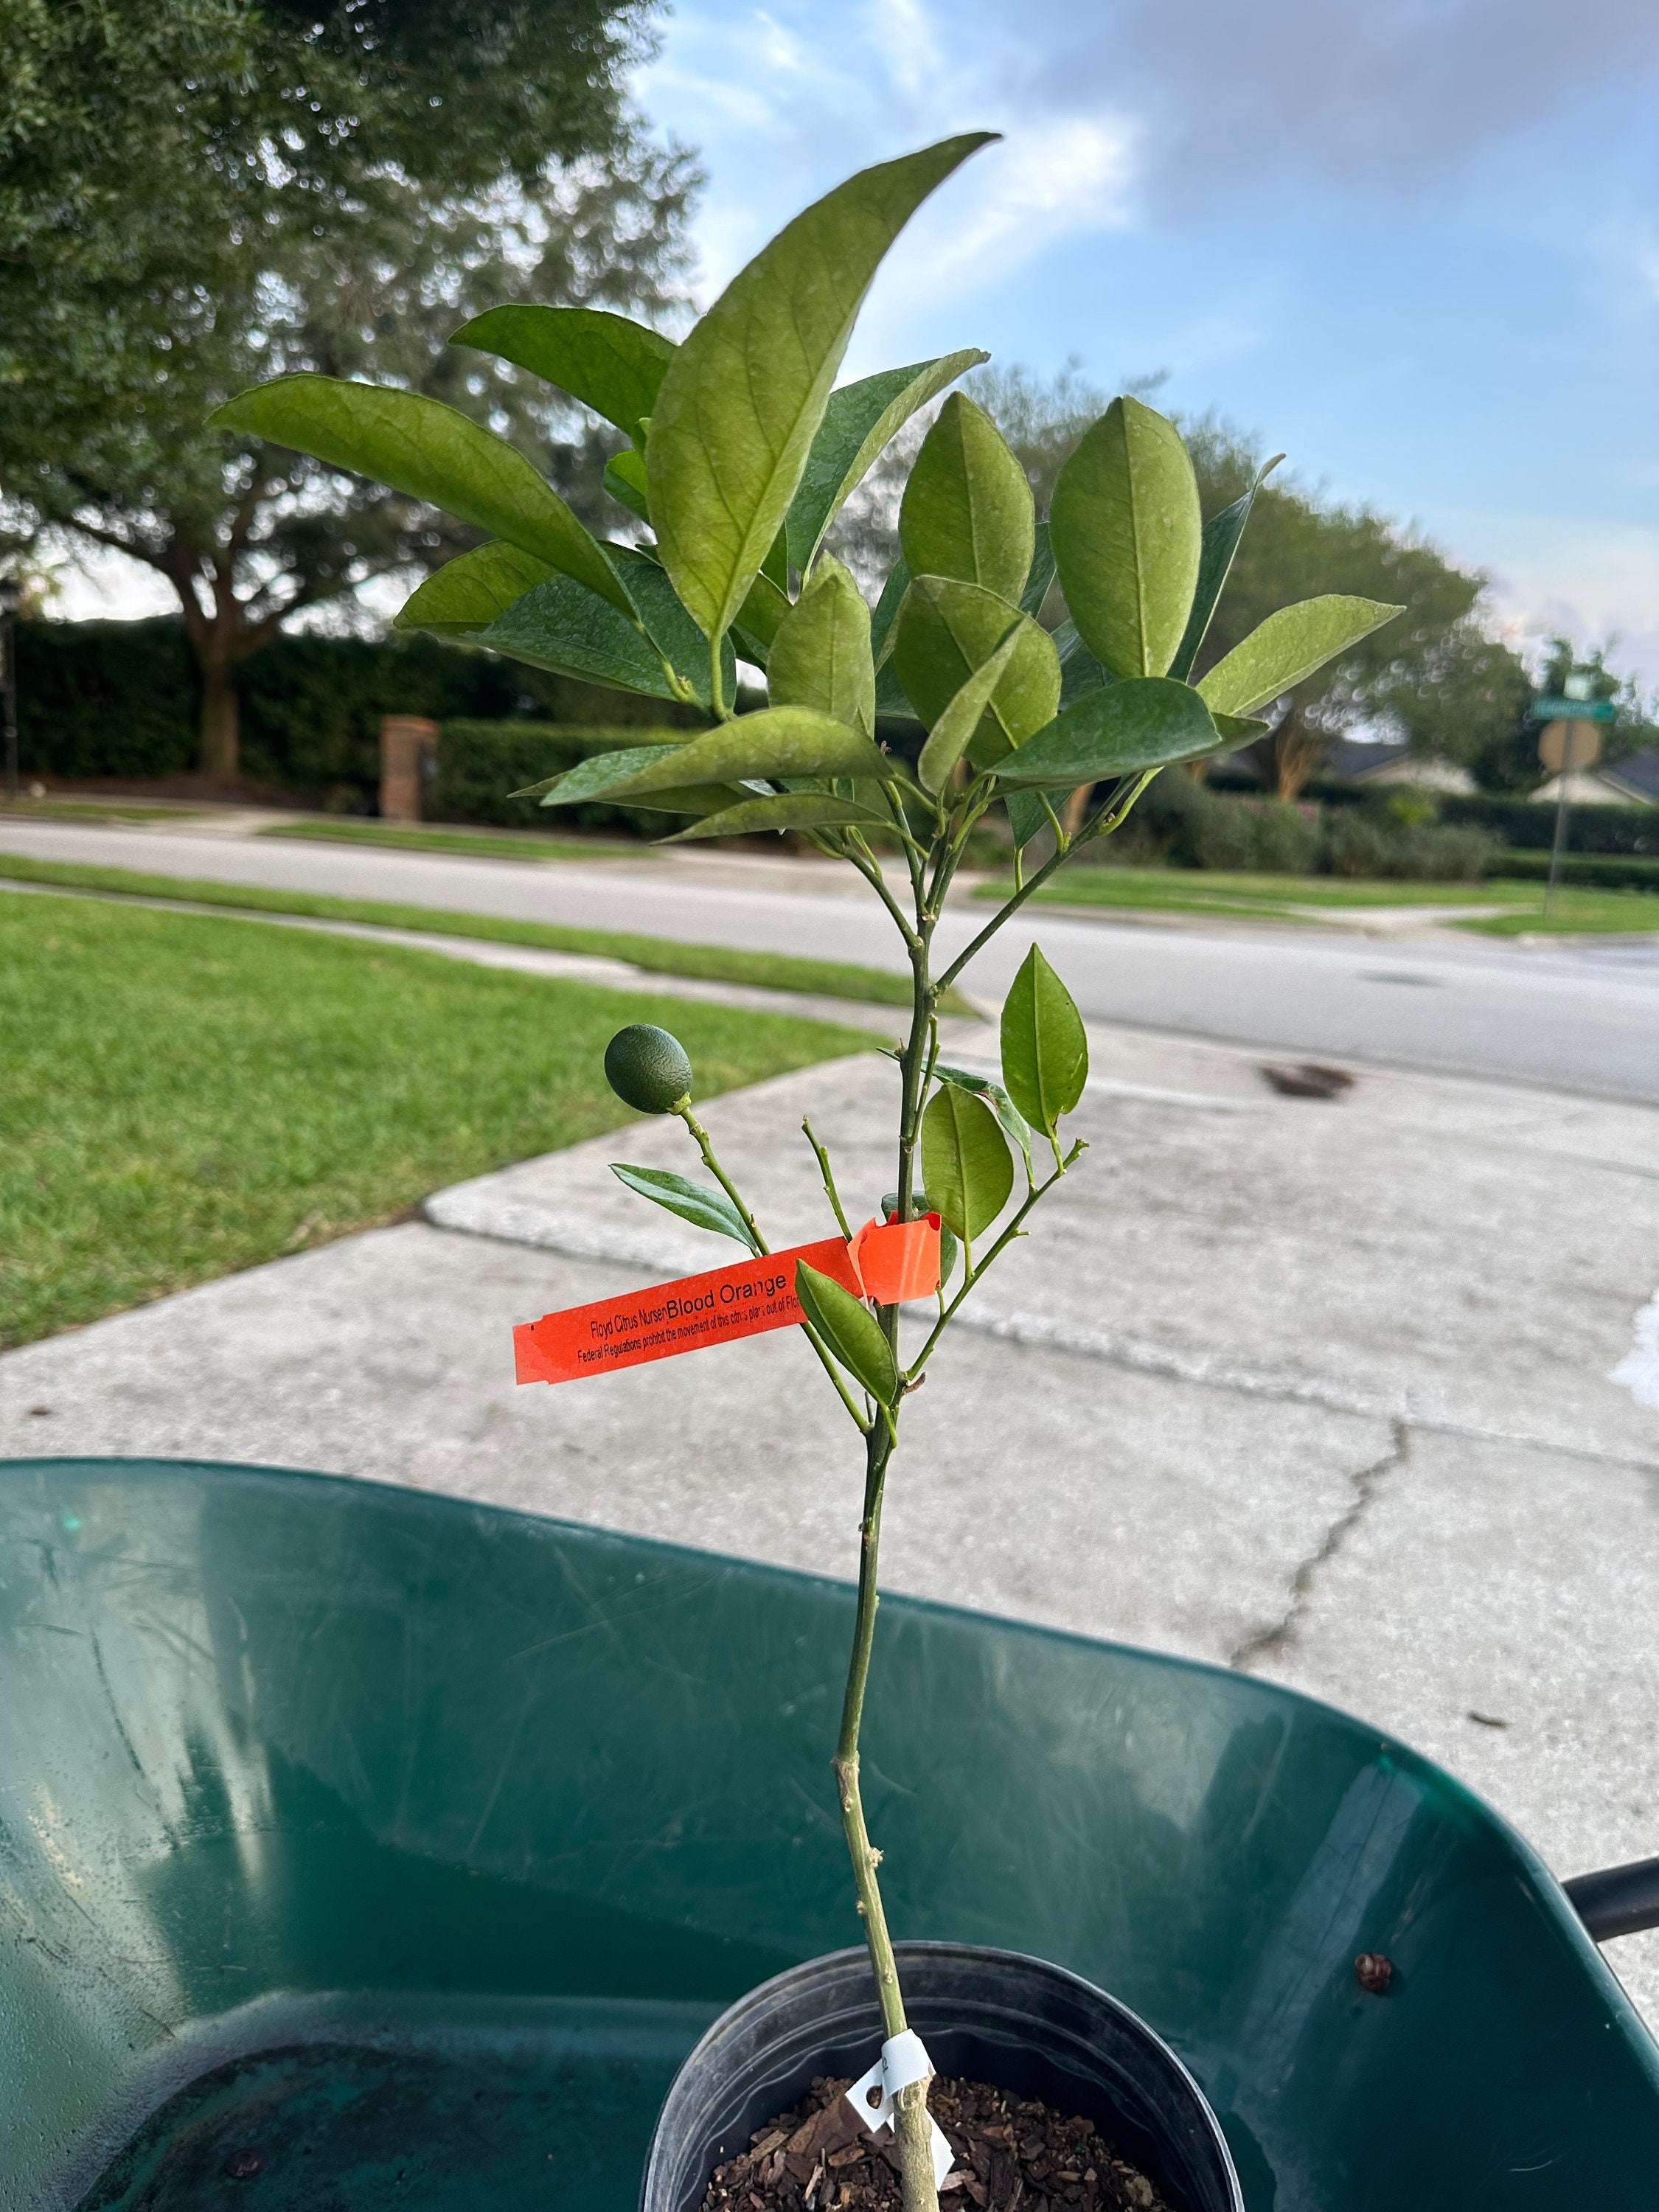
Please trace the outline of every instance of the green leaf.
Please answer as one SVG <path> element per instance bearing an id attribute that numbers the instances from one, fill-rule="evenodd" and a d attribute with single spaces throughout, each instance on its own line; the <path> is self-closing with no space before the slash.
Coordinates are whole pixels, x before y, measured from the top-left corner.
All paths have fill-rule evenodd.
<path id="1" fill-rule="evenodd" d="M 894 628 L 893 665 L 907 696 L 925 726 L 931 729 L 969 678 L 1001 645 L 1012 623 L 1019 626 L 1017 645 L 968 751 L 975 766 L 984 767 L 1018 745 L 1053 719 L 1060 696 L 1060 669 L 1053 640 L 1008 600 L 977 585 L 924 575 L 912 582 Z"/>
<path id="2" fill-rule="evenodd" d="M 1213 708 L 1231 715 L 1249 715 L 1268 704 L 1402 611 L 1403 607 L 1349 596 L 1328 594 L 1282 609 L 1269 617 L 1201 678 L 1197 689 Z"/>
<path id="3" fill-rule="evenodd" d="M 911 710 L 890 659 L 896 619 L 911 580 L 908 568 L 901 556 L 887 576 L 872 617 L 872 635 L 876 671 L 876 711 L 878 715 L 902 715 L 908 719 Z"/>
<path id="4" fill-rule="evenodd" d="M 1083 644 L 1075 625 L 1067 618 L 1053 634 L 1061 667 L 1060 704 L 1066 708 L 1089 691 L 1099 690 L 1114 680 Z"/>
<path id="5" fill-rule="evenodd" d="M 647 453 L 650 505 L 664 563 L 682 599 L 708 636 L 722 635 L 738 612 L 793 500 L 859 308 L 882 258 L 919 204 L 991 134 L 964 136 L 856 174 L 796 217 L 740 273 L 688 336 L 667 368 L 653 410 Z"/>
<path id="6" fill-rule="evenodd" d="M 1011 788 L 1000 793 L 1017 847 L 1022 848 L 1042 830 L 1052 825 L 1049 809 L 1036 792 Z"/>
<path id="7" fill-rule="evenodd" d="M 1036 524 L 1033 554 L 1026 581 L 1019 600 L 1021 610 L 1035 618 L 1039 615 L 1054 577 L 1055 570 L 1049 526 L 1045 520 Z"/>
<path id="8" fill-rule="evenodd" d="M 1009 1198 L 1013 1179 L 1013 1161 L 996 1116 L 981 1100 L 947 1083 L 935 1091 L 923 1115 L 921 1137 L 923 1182 L 933 1207 L 957 1236 L 970 1241 L 994 1220 Z"/>
<path id="9" fill-rule="evenodd" d="M 1224 587 L 1256 496 L 1269 474 L 1285 458 L 1282 453 L 1273 457 L 1261 468 L 1246 494 L 1204 523 L 1198 577 L 1186 629 L 1169 672 L 1182 681 L 1188 681 Z"/>
<path id="10" fill-rule="evenodd" d="M 673 745 L 685 742 L 685 730 L 669 726 L 658 728 L 617 725 L 612 726 L 566 726 L 560 732 L 559 744 L 580 758 L 611 753 L 649 744 Z M 571 770 L 568 767 L 530 786 L 507 794 L 513 798 L 539 798 L 557 786 Z"/>
<path id="11" fill-rule="evenodd" d="M 672 702 L 678 702 L 659 653 L 634 622 L 567 575 L 554 573 L 515 599 L 491 624 L 475 634 L 474 641 L 509 659 L 562 675 Z"/>
<path id="12" fill-rule="evenodd" d="M 742 835 L 761 830 L 802 830 L 854 824 L 891 827 L 890 816 L 830 793 L 798 792 L 749 799 L 704 817 L 700 822 L 659 842 L 669 842 L 717 836 Z"/>
<path id="13" fill-rule="evenodd" d="M 647 549 L 611 548 L 612 562 L 637 619 L 658 652 L 689 684 L 696 703 L 709 707 L 708 645 L 678 598 L 660 565 Z M 727 701 L 735 696 L 736 654 L 729 640 L 722 641 L 722 684 Z"/>
<path id="14" fill-rule="evenodd" d="M 649 518 L 643 457 L 631 449 L 615 455 L 606 462 L 602 478 L 605 489 L 620 503 L 648 525 Z"/>
<path id="15" fill-rule="evenodd" d="M 1198 575 L 1201 537 L 1200 502 L 1192 464 L 1175 424 L 1131 397 L 1116 398 L 1084 437 L 1059 474 L 1051 507 L 1050 527 L 1055 558 L 1070 616 L 1086 646 L 1109 672 L 1119 678 L 1161 676 L 1169 669 L 1186 628 Z"/>
<path id="16" fill-rule="evenodd" d="M 641 417 L 650 416 L 665 368 L 676 349 L 670 339 L 624 317 L 602 310 L 533 305 L 507 305 L 486 311 L 457 331 L 448 343 L 490 353 L 528 370 L 563 390 L 641 443 Z"/>
<path id="17" fill-rule="evenodd" d="M 917 774 L 923 788 L 936 793 L 942 790 L 978 729 L 992 696 L 1021 641 L 1019 624 L 1015 622 L 988 660 L 969 677 L 937 719 L 920 755 Z"/>
<path id="18" fill-rule="evenodd" d="M 1218 750 L 1225 744 L 1198 692 L 1169 678 L 1153 678 L 1114 683 L 1082 696 L 1012 757 L 998 763 L 994 771 L 1001 785 L 1065 790 Z"/>
<path id="19" fill-rule="evenodd" d="M 828 554 L 820 558 L 799 599 L 781 623 L 771 641 L 767 668 L 769 699 L 774 705 L 811 706 L 859 730 L 866 738 L 874 736 L 875 678 L 870 641 L 870 611 L 848 569 Z"/>
<path id="20" fill-rule="evenodd" d="M 867 1305 L 834 1280 L 803 1261 L 796 1262 L 795 1292 L 807 1319 L 836 1358 L 878 1403 L 891 1404 L 897 1397 L 899 1382 L 894 1355 L 884 1330 Z"/>
<path id="21" fill-rule="evenodd" d="M 752 1252 L 757 1249 L 737 1206 L 725 1192 L 698 1184 L 671 1171 L 612 1163 L 611 1171 L 626 1187 L 697 1227 L 732 1237 Z"/>
<path id="22" fill-rule="evenodd" d="M 700 784 L 692 786 L 663 787 L 641 795 L 629 795 L 626 803 L 631 811 L 706 817 L 729 809 L 754 787 L 750 785 Z"/>
<path id="23" fill-rule="evenodd" d="M 872 617 L 872 641 L 878 672 L 891 653 L 893 626 L 912 580 L 908 566 L 900 556 L 884 581 Z"/>
<path id="24" fill-rule="evenodd" d="M 277 378 L 228 401 L 209 418 L 216 425 L 313 455 L 331 467 L 368 477 L 469 522 L 546 562 L 626 613 L 629 604 L 600 547 L 526 458 L 508 442 L 444 404 L 410 392 L 302 373 Z"/>
<path id="25" fill-rule="evenodd" d="M 935 1078 L 982 1098 L 994 1114 L 1007 1137 L 1017 1146 L 1024 1161 L 1028 1179 L 1032 1178 L 1031 1128 L 1004 1087 L 988 1078 L 943 1063 L 936 1063 L 933 1071 Z"/>
<path id="26" fill-rule="evenodd" d="M 611 796 L 614 787 L 624 782 L 652 757 L 653 747 L 637 743 L 592 755 L 546 784 L 530 787 L 541 792 L 540 804 L 545 807 L 577 804 Z M 752 793 L 744 786 L 720 781 L 683 785 L 661 784 L 645 795 L 629 795 L 628 805 L 639 810 L 700 817 L 729 808 Z M 656 750 L 660 754 L 674 750 L 684 732 L 672 731 L 659 733 Z M 630 730 L 626 735 L 635 739 L 643 733 Z"/>
<path id="27" fill-rule="evenodd" d="M 1018 601 L 1028 581 L 1035 545 L 1035 514 L 1032 493 L 1024 470 L 987 413 L 959 392 L 950 396 L 927 435 L 908 477 L 900 507 L 899 532 L 903 555 L 913 574 L 949 577 L 984 586 L 1008 601 Z"/>
<path id="28" fill-rule="evenodd" d="M 764 671 L 769 667 L 771 647 L 778 629 L 792 608 L 787 594 L 764 573 L 757 574 L 732 624 L 744 647 L 744 656 Z"/>
<path id="29" fill-rule="evenodd" d="M 843 503 L 879 453 L 908 418 L 963 373 L 990 358 L 983 350 L 972 349 L 874 375 L 831 392 L 786 523 L 788 557 L 803 573 L 811 566 L 824 534 Z"/>
<path id="30" fill-rule="evenodd" d="M 529 590 L 556 574 L 548 564 L 510 544 L 496 539 L 454 557 L 418 586 L 393 620 L 394 630 L 421 631 L 443 637 L 471 637 L 485 629 Z"/>
<path id="31" fill-rule="evenodd" d="M 1073 1110 L 1082 1096 L 1088 1073 L 1087 1042 L 1081 1018 L 1067 990 L 1034 944 L 1019 970 L 1003 1007 L 1000 1028 L 1001 1063 L 1005 1085 L 1013 1101 L 1032 1125 L 1052 1138 L 1060 1116 Z"/>
<path id="32" fill-rule="evenodd" d="M 562 780 L 556 796 L 562 805 L 575 798 L 633 798 L 673 786 L 802 776 L 890 776 L 892 764 L 860 732 L 812 708 L 781 706 L 745 715 L 692 737 L 671 749 L 645 745 L 580 763 Z"/>

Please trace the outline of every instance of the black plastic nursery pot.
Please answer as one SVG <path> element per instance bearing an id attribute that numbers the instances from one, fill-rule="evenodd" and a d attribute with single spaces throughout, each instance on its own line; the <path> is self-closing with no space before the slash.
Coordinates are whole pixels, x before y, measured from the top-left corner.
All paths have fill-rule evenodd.
<path id="1" fill-rule="evenodd" d="M 921 2036 L 938 2074 L 978 2081 L 1093 2122 L 1115 2148 L 1147 2175 L 1176 2212 L 1243 2212 L 1243 2196 L 1220 2126 L 1198 2085 L 1175 2052 L 1133 2012 L 1083 1978 L 1031 1956 L 969 1944 L 912 1942 L 895 1946 L 909 2025 Z M 860 2076 L 879 2057 L 884 2030 L 873 1975 L 865 1949 L 838 1952 L 793 1967 L 756 1988 L 720 2016 L 683 2063 L 661 2111 L 643 2175 L 640 2212 L 696 2212 L 714 2167 L 737 2154 L 766 2121 L 798 2104 L 816 2076 Z"/>

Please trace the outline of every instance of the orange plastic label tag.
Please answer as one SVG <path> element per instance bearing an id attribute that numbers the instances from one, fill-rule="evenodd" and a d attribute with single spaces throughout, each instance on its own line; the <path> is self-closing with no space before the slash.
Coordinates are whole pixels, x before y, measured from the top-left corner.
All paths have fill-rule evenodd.
<path id="1" fill-rule="evenodd" d="M 611 1371 L 797 1323 L 804 1318 L 794 1289 L 796 1264 L 803 1261 L 854 1294 L 890 1303 L 931 1294 L 939 1281 L 939 1218 L 901 1224 L 866 1223 L 850 1243 L 836 1237 L 544 1316 L 514 1329 L 516 1381 L 554 1383 Z"/>

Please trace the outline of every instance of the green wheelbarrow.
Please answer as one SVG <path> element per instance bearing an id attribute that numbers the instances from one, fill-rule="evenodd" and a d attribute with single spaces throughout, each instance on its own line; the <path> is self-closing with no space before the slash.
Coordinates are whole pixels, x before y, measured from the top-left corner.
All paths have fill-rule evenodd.
<path id="1" fill-rule="evenodd" d="M 408 1492 L 283 1472 L 147 1462 L 19 1462 L 0 1467 L 0 2206 L 194 2212 L 630 2212 L 658 2107 L 681 2058 L 725 2005 L 772 1972 L 858 1940 L 828 1768 L 853 1597 L 841 1584 Z M 1564 1892 L 1519 1838 L 1455 1782 L 1402 1747 L 1314 1702 L 1228 1672 L 899 1599 L 883 1607 L 864 1771 L 896 1932 L 1035 1953 L 1113 1991 L 1170 2040 L 1221 2115 L 1251 2212 L 1433 2212 L 1649 2207 L 1659 2193 L 1659 2054 Z M 1600 1899 L 1607 1930 L 1642 1920 L 1630 1894 Z"/>

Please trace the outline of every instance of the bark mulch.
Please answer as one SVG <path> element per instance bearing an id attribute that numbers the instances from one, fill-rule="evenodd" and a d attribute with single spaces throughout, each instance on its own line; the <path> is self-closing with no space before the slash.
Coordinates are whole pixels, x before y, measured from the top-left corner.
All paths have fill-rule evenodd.
<path id="1" fill-rule="evenodd" d="M 1170 2212 L 1150 2180 L 1118 2154 L 1087 2118 L 1064 2117 L 1044 2105 L 1014 2100 L 992 2086 L 940 2076 L 931 2082 L 928 2105 L 954 2152 L 953 2166 L 940 2188 L 941 2212 Z M 873 2136 L 843 2100 L 851 2080 L 820 2077 L 801 2104 L 756 2132 L 749 2149 L 714 2171 L 702 2212 L 900 2212 L 902 2191 L 890 2129 Z"/>

